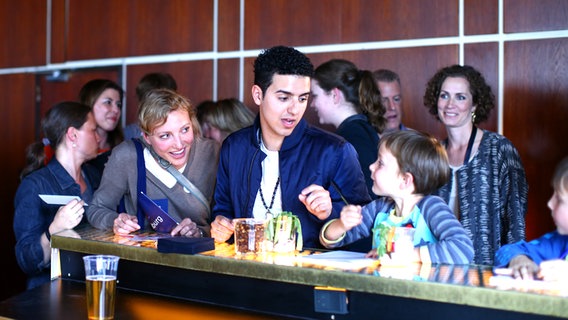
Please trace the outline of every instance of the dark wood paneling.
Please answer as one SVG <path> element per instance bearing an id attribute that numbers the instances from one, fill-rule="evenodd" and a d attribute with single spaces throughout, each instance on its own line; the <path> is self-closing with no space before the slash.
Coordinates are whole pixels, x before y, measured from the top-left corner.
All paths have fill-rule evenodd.
<path id="1" fill-rule="evenodd" d="M 351 42 L 372 41 L 454 36 L 457 36 L 458 18 L 458 1 L 436 0 L 423 1 L 407 0 L 384 0 L 380 1 L 370 0 L 340 1 L 341 13 L 341 20 L 335 22 L 341 27 L 341 42 L 346 43 Z M 313 15 L 318 20 L 329 19 L 322 15 Z M 318 8 L 314 8 L 317 12 Z"/>
<path id="2" fill-rule="evenodd" d="M 35 112 L 34 75 L 28 74 L 17 74 L 15 75 L 0 75 L 0 86 L 4 92 L 9 94 L 2 94 L 2 108 L 0 108 L 0 119 L 4 119 L 0 128 L 0 134 L 7 143 L 7 147 L 0 158 L 0 166 L 3 170 L 0 188 L 0 203 L 3 219 L 0 225 L 0 254 L 3 258 L 0 276 L 0 282 L 4 285 L 0 286 L 0 301 L 25 289 L 25 276 L 16 263 L 14 248 L 15 244 L 15 238 L 13 230 L 13 216 L 14 208 L 13 203 L 16 190 L 19 184 L 19 174 L 25 163 L 25 148 L 34 141 L 34 116 Z"/>
<path id="3" fill-rule="evenodd" d="M 489 118 L 484 122 L 479 125 L 481 128 L 496 132 L 498 129 L 498 103 L 499 99 L 498 72 L 498 43 L 475 43 L 473 44 L 466 44 L 464 47 L 464 52 L 465 64 L 470 65 L 482 73 L 487 83 L 491 86 L 493 94 L 495 95 L 495 109 L 491 111 Z"/>
<path id="4" fill-rule="evenodd" d="M 125 1 L 102 0 L 96 1 L 90 1 L 70 0 L 69 8 L 68 51 L 68 59 L 73 60 L 110 58 L 115 57 L 194 52 L 212 50 L 213 4 L 211 0 L 170 0 L 166 1 L 148 0 L 141 2 L 135 0 Z"/>
<path id="5" fill-rule="evenodd" d="M 66 0 L 52 0 L 51 27 L 51 42 L 50 63 L 61 63 L 66 61 L 67 45 L 67 29 Z"/>
<path id="6" fill-rule="evenodd" d="M 239 74 L 240 59 L 223 59 L 218 61 L 218 78 L 217 95 L 218 99 L 231 98 L 239 98 L 239 81 L 240 83 Z M 243 89 L 245 95 L 250 92 L 250 85 L 245 85 Z"/>
<path id="7" fill-rule="evenodd" d="M 504 132 L 519 150 L 527 174 L 529 185 L 529 207 L 527 219 L 527 238 L 531 239 L 555 229 L 546 203 L 553 193 L 550 181 L 556 164 L 564 157 L 568 155 L 568 128 L 568 66 L 568 39 L 551 39 L 549 40 L 525 41 L 505 43 Z"/>
<path id="8" fill-rule="evenodd" d="M 261 0 L 246 0 L 245 5 L 245 32 L 244 45 L 245 49 L 255 49 L 266 48 L 281 44 L 295 46 L 336 43 L 341 42 L 341 6 L 344 1 L 338 0 L 273 0 L 269 1 Z"/>
<path id="9" fill-rule="evenodd" d="M 46 36 L 45 28 L 46 22 L 46 5 L 47 1 L 42 0 L 16 1 L 0 0 L 0 24 L 2 32 L 2 38 L 0 48 L 0 68 L 17 67 L 35 65 L 41 65 L 46 63 L 46 50 L 45 52 Z"/>
<path id="10" fill-rule="evenodd" d="M 66 58 L 70 60 L 98 59 L 115 57 L 128 55 L 129 41 L 143 41 L 143 39 L 129 39 L 129 1 L 100 0 L 96 1 L 68 0 L 69 12 L 67 18 L 69 22 L 66 32 L 68 36 L 67 41 Z"/>
<path id="11" fill-rule="evenodd" d="M 132 123 L 137 121 L 137 106 L 138 102 L 135 93 L 135 89 L 138 82 L 146 73 L 155 72 L 166 72 L 171 74 L 176 81 L 179 93 L 187 97 L 194 105 L 205 99 L 211 99 L 212 95 L 212 61 L 196 61 L 156 64 L 134 65 L 128 67 L 127 72 L 127 108 L 126 117 L 127 123 Z"/>
<path id="12" fill-rule="evenodd" d="M 276 0 L 270 1 L 250 0 L 245 3 L 245 48 L 250 49 L 270 47 L 277 44 L 297 46 L 402 39 L 457 35 L 458 18 L 458 2 L 442 0 L 431 1 L 395 0 L 376 1 L 372 0 L 314 0 L 310 1 L 296 0 Z"/>
<path id="13" fill-rule="evenodd" d="M 504 32 L 508 33 L 559 30 L 568 29 L 568 1 L 562 0 L 503 0 L 504 14 Z"/>
<path id="14" fill-rule="evenodd" d="M 129 45 L 128 55 L 132 56 L 143 55 L 207 51 L 213 50 L 213 0 L 144 0 L 143 6 L 139 0 L 130 0 L 128 17 L 129 27 L 128 39 Z"/>
<path id="15" fill-rule="evenodd" d="M 230 51 L 239 50 L 240 36 L 240 1 L 228 0 L 218 0 L 219 6 L 218 18 L 219 22 L 218 29 L 218 51 Z"/>
<path id="16" fill-rule="evenodd" d="M 493 34 L 498 32 L 498 2 L 495 0 L 464 0 L 464 26 L 466 35 L 483 34 Z"/>

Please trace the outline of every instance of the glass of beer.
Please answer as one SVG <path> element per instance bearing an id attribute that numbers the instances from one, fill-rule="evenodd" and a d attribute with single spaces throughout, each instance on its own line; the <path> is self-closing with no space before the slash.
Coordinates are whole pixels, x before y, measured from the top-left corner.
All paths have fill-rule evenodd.
<path id="1" fill-rule="evenodd" d="M 119 257 L 110 255 L 91 255 L 83 257 L 85 269 L 86 283 L 86 296 L 88 316 L 89 319 L 114 319 L 114 315 L 116 292 L 117 273 Z"/>

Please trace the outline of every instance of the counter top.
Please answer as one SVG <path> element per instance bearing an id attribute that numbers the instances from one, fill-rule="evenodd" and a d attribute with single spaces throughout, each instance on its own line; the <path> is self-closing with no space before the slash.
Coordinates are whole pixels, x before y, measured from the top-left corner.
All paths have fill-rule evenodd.
<path id="1" fill-rule="evenodd" d="M 87 254 L 111 254 L 119 256 L 123 259 L 150 264 L 207 272 L 305 285 L 341 288 L 352 291 L 486 308 L 533 314 L 568 318 L 568 299 L 552 287 L 548 289 L 517 286 L 517 290 L 497 290 L 488 283 L 492 275 L 492 267 L 472 265 L 429 265 L 419 264 L 406 267 L 381 267 L 376 262 L 363 267 L 346 270 L 341 268 L 307 263 L 302 257 L 311 254 L 322 253 L 307 250 L 294 254 L 283 254 L 265 253 L 257 255 L 236 256 L 233 247 L 227 244 L 216 244 L 215 250 L 194 255 L 166 254 L 156 251 L 156 240 L 134 241 L 132 237 L 117 236 L 110 232 L 105 232 L 89 227 L 82 227 L 78 229 L 52 235 L 52 247 Z"/>

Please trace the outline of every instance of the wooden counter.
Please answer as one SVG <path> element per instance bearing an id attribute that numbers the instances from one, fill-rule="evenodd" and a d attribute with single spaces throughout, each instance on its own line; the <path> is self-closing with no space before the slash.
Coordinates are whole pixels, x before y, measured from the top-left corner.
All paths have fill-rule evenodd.
<path id="1" fill-rule="evenodd" d="M 83 281 L 84 273 L 81 257 L 87 254 L 111 254 L 120 256 L 118 279 L 118 286 L 122 288 L 205 303 L 255 311 L 269 314 L 318 319 L 355 319 L 375 314 L 384 319 L 417 316 L 423 318 L 446 318 L 475 319 L 481 316 L 498 319 L 568 318 L 568 299 L 553 291 L 527 292 L 498 290 L 488 285 L 492 269 L 484 266 L 418 265 L 408 268 L 382 268 L 376 265 L 353 270 L 344 270 L 304 263 L 298 256 L 313 253 L 306 250 L 296 256 L 271 254 L 239 257 L 234 255 L 232 245 L 216 244 L 216 250 L 195 255 L 165 254 L 156 251 L 155 241 L 134 242 L 128 237 L 115 236 L 111 233 L 86 227 L 75 231 L 52 235 L 52 247 L 59 249 L 61 257 L 61 278 Z M 341 309 L 342 303 L 347 305 L 346 314 Z M 328 290 L 330 286 L 341 290 Z"/>

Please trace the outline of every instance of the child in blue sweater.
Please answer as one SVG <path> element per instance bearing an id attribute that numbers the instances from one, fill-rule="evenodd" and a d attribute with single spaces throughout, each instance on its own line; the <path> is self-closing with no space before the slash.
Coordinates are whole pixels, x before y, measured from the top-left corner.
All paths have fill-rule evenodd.
<path id="1" fill-rule="evenodd" d="M 544 280 L 568 280 L 568 261 L 566 261 L 568 252 L 568 156 L 557 165 L 552 181 L 554 192 L 547 204 L 550 210 L 557 229 L 538 238 L 529 242 L 521 241 L 513 244 L 509 244 L 502 247 L 496 252 L 495 261 L 496 267 L 507 267 L 511 269 L 513 277 L 517 278 L 528 279 L 540 278 Z"/>
<path id="2" fill-rule="evenodd" d="M 339 247 L 368 236 L 374 231 L 373 248 L 367 256 L 377 258 L 377 247 L 384 244 L 385 232 L 393 227 L 409 227 L 415 229 L 410 250 L 405 251 L 404 256 L 397 256 L 398 249 L 390 255 L 381 257 L 381 265 L 391 263 L 396 260 L 408 263 L 419 262 L 467 264 L 472 261 L 474 253 L 472 242 L 447 204 L 440 198 L 430 194 L 448 181 L 450 172 L 447 156 L 444 147 L 434 138 L 416 130 L 390 132 L 381 138 L 379 145 L 378 160 L 370 166 L 373 183 L 372 191 L 381 197 L 363 207 L 356 205 L 347 205 L 342 209 L 340 217 L 327 223 L 320 232 L 320 242 L 329 249 Z"/>

